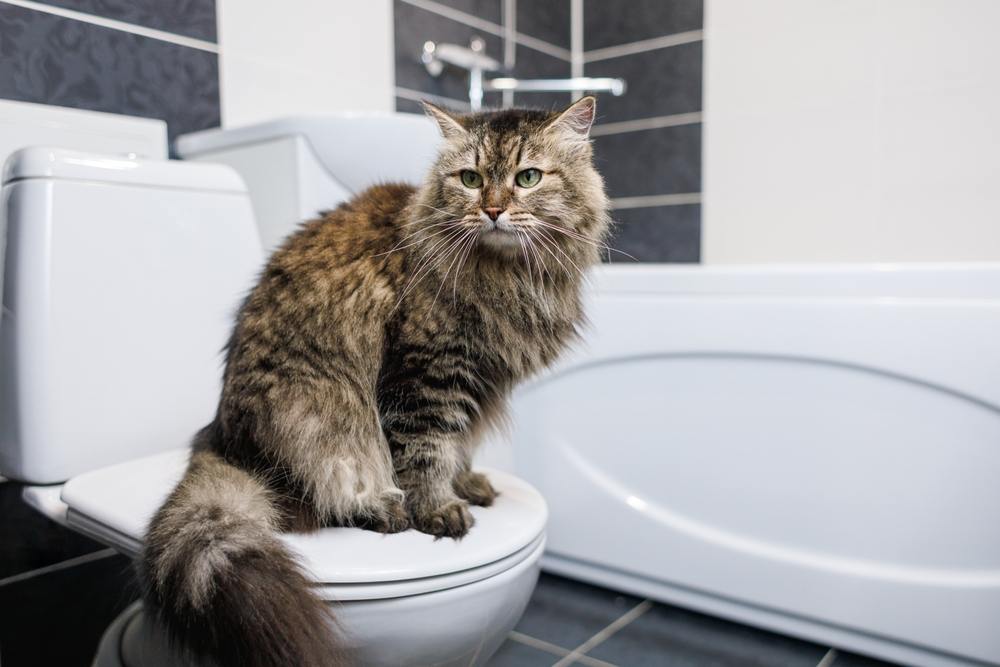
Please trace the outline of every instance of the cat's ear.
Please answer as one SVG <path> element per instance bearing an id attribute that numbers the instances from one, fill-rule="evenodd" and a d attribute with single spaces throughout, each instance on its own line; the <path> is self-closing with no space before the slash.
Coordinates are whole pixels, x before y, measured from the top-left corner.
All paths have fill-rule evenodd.
<path id="1" fill-rule="evenodd" d="M 425 100 L 421 102 L 426 114 L 436 122 L 444 139 L 456 139 L 464 136 L 468 133 L 457 118 L 447 111 Z"/>
<path id="2" fill-rule="evenodd" d="M 547 125 L 547 129 L 561 131 L 569 137 L 577 139 L 587 139 L 596 114 L 596 98 L 592 96 L 586 96 L 575 102 L 563 111 Z"/>

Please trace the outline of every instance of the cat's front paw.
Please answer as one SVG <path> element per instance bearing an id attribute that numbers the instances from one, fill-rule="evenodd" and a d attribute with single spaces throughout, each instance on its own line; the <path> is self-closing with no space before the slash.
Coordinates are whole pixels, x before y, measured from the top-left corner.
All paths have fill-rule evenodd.
<path id="1" fill-rule="evenodd" d="M 465 501 L 456 499 L 435 507 L 419 506 L 411 509 L 411 519 L 413 527 L 422 532 L 441 537 L 460 538 L 467 534 L 474 523 L 474 519 Z"/>
<path id="2" fill-rule="evenodd" d="M 383 533 L 395 533 L 405 531 L 411 527 L 410 517 L 404 505 L 402 492 L 398 491 L 394 493 L 385 495 L 378 510 L 368 519 L 364 526 L 367 529 Z"/>
<path id="3" fill-rule="evenodd" d="M 453 485 L 456 495 L 474 505 L 486 507 L 492 505 L 498 493 L 492 486 L 486 476 L 480 473 L 468 471 L 460 473 L 455 479 Z"/>

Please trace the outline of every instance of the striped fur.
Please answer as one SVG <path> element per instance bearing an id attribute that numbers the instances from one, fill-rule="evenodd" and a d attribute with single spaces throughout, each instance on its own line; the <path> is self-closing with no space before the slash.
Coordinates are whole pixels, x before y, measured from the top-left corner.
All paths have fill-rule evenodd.
<path id="1" fill-rule="evenodd" d="M 320 219 L 306 223 L 273 255 L 239 313 L 228 350 L 222 395 L 215 420 L 198 435 L 187 474 L 152 521 L 140 566 L 148 602 L 177 643 L 196 658 L 222 665 L 329 665 L 336 661 L 338 638 L 332 617 L 278 538 L 279 532 L 340 525 L 392 532 L 413 528 L 440 537 L 460 538 L 473 526 L 468 504 L 490 505 L 496 494 L 484 476 L 471 470 L 471 453 L 481 433 L 501 419 L 508 394 L 516 383 L 547 366 L 575 337 L 583 318 L 579 291 L 585 268 L 597 261 L 608 227 L 607 202 L 586 135 L 595 112 L 593 98 L 585 98 L 560 114 L 519 110 L 458 117 L 427 105 L 447 141 L 423 186 L 377 185 Z M 542 171 L 541 182 L 530 188 L 516 186 L 515 175 L 528 167 Z M 461 170 L 474 170 L 484 178 L 481 188 L 463 186 Z M 494 225 L 482 211 L 503 209 Z"/>

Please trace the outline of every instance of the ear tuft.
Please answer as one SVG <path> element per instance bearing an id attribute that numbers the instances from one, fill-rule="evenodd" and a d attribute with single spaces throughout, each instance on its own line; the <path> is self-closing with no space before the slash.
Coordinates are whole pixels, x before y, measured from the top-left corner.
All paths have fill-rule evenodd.
<path id="1" fill-rule="evenodd" d="M 549 128 L 562 130 L 578 138 L 584 139 L 589 136 L 589 132 L 596 115 L 596 98 L 592 96 L 586 96 L 573 103 L 549 123 Z"/>
<path id="2" fill-rule="evenodd" d="M 421 102 L 426 114 L 436 122 L 440 130 L 442 137 L 446 139 L 455 139 L 466 135 L 467 131 L 455 116 L 442 108 L 435 105 L 425 100 Z"/>

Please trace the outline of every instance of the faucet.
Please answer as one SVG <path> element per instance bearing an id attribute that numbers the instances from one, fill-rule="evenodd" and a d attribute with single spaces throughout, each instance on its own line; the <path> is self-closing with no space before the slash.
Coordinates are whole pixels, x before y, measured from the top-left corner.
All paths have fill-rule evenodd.
<path id="1" fill-rule="evenodd" d="M 421 60 L 430 74 L 435 77 L 440 75 L 447 64 L 469 71 L 469 100 L 472 111 L 479 111 L 482 107 L 483 94 L 488 91 L 547 92 L 575 92 L 579 91 L 608 92 L 618 97 L 625 93 L 627 83 L 621 78 L 599 77 L 575 77 L 564 79 L 521 79 L 510 77 L 484 78 L 484 73 L 503 70 L 501 63 L 485 54 L 485 41 L 479 37 L 473 37 L 468 47 L 445 43 L 441 44 L 430 41 L 424 42 Z"/>

